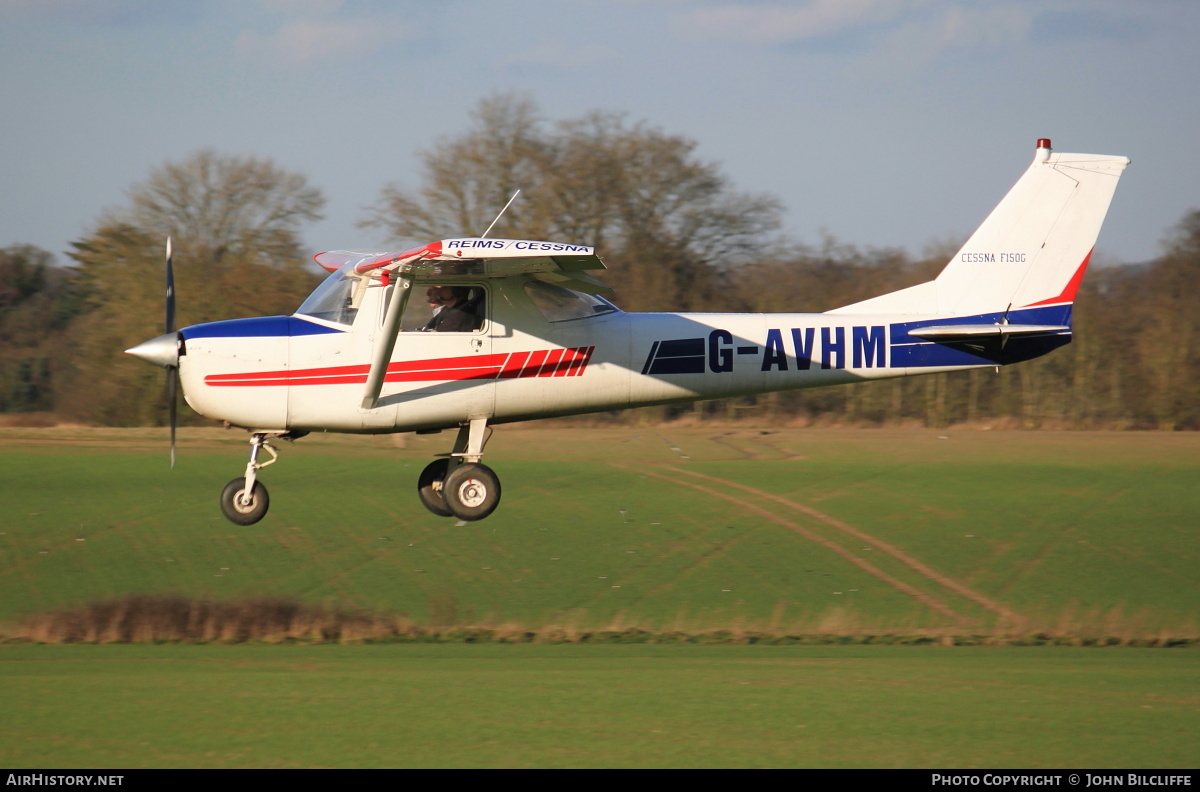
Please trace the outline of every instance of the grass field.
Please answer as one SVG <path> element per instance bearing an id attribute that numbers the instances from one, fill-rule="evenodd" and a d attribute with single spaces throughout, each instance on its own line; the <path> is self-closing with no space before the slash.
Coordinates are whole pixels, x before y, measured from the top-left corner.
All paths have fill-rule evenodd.
<path id="1" fill-rule="evenodd" d="M 1001 647 L 544 646 L 443 644 L 346 646 L 0 646 L 0 705 L 6 714 L 0 726 L 0 767 L 664 767 L 1195 768 L 1199 689 L 1194 650 Z"/>
<path id="2" fill-rule="evenodd" d="M 415 474 L 451 437 L 406 437 L 403 449 L 390 438 L 310 437 L 282 450 L 283 460 L 262 474 L 272 493 L 272 511 L 262 523 L 245 529 L 229 524 L 220 515 L 215 498 L 226 481 L 241 472 L 246 446 L 240 433 L 197 430 L 185 433 L 177 469 L 167 470 L 161 430 L 0 430 L 0 505 L 6 517 L 0 545 L 0 624 L 40 611 L 132 593 L 234 598 L 266 594 L 409 615 L 415 623 L 593 630 L 823 632 L 1035 633 L 1133 638 L 1198 637 L 1200 541 L 1200 437 L 1187 434 L 1125 434 L 676 429 L 550 430 L 500 427 L 488 453 L 506 488 L 501 508 L 485 522 L 461 524 L 425 513 L 414 496 Z"/>
<path id="3" fill-rule="evenodd" d="M 415 475 L 451 436 L 384 438 L 308 437 L 264 473 L 273 507 L 262 524 L 240 529 L 221 518 L 216 494 L 245 464 L 244 435 L 210 430 L 184 431 L 176 470 L 167 470 L 163 430 L 0 429 L 0 624 L 10 637 L 35 614 L 133 594 L 233 600 L 264 595 L 397 615 L 424 631 L 455 635 L 470 627 L 537 644 L 239 645 L 0 645 L 0 764 L 11 766 L 544 766 L 1195 767 L 1199 700 L 1200 437 L 1188 434 L 786 430 L 666 427 L 595 429 L 501 427 L 487 452 L 506 489 L 498 513 L 474 525 L 436 518 L 416 503 Z M 850 647 L 547 644 L 632 629 L 678 640 L 846 640 Z M 1069 643 L 1188 644 L 1181 649 L 860 645 L 913 638 L 948 643 Z"/>

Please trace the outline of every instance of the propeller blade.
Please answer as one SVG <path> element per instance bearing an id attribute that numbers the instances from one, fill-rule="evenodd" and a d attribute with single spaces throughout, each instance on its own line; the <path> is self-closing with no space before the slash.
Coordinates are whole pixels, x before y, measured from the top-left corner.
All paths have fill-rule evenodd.
<path id="1" fill-rule="evenodd" d="M 170 453 L 171 469 L 175 466 L 176 450 L 178 365 L 171 365 L 166 367 L 167 371 L 167 391 L 170 437 Z M 175 334 L 175 292 L 172 259 L 172 238 L 168 236 L 166 244 L 165 316 L 165 334 Z"/>
<path id="2" fill-rule="evenodd" d="M 176 452 L 177 399 L 178 371 L 176 366 L 167 367 L 167 392 L 170 434 L 170 456 L 172 470 L 175 466 Z"/>
<path id="3" fill-rule="evenodd" d="M 175 329 L 175 294 L 172 261 L 172 248 L 171 239 L 168 235 L 166 246 L 166 270 L 165 301 L 165 333 L 173 333 Z"/>

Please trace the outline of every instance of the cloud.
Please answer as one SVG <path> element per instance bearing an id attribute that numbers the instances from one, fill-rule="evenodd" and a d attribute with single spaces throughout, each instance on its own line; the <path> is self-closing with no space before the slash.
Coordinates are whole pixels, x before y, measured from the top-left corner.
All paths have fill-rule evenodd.
<path id="1" fill-rule="evenodd" d="M 771 46 L 822 38 L 853 30 L 884 25 L 929 4 L 935 0 L 810 0 L 802 5 L 761 4 L 757 5 L 726 4 L 689 11 L 678 18 L 678 27 L 684 35 L 703 39 L 732 41 L 758 45 Z"/>
<path id="2" fill-rule="evenodd" d="M 0 19 L 8 21 L 47 22 L 68 27 L 133 27 L 165 23 L 187 23 L 195 18 L 198 10 L 191 4 L 163 3 L 149 0 L 0 0 Z"/>
<path id="3" fill-rule="evenodd" d="M 1028 38 L 1031 22 L 1028 14 L 1025 10 L 1014 5 L 998 5 L 984 8 L 952 7 L 935 17 L 927 28 L 927 39 L 930 46 L 940 50 L 984 47 L 989 48 L 1001 47 L 1019 43 Z"/>
<path id="4" fill-rule="evenodd" d="M 285 16 L 318 17 L 331 17 L 342 11 L 347 5 L 346 0 L 257 0 L 257 4 L 269 13 Z"/>
<path id="5" fill-rule="evenodd" d="M 245 29 L 238 35 L 235 45 L 237 52 L 248 59 L 265 61 L 286 68 L 310 66 L 319 63 L 358 61 L 375 53 L 389 45 L 416 38 L 416 27 L 388 18 L 337 18 L 344 5 L 337 0 L 260 0 L 264 9 L 285 18 L 274 31 L 264 34 Z"/>
<path id="6" fill-rule="evenodd" d="M 618 57 L 616 52 L 610 48 L 599 46 L 571 46 L 559 40 L 550 40 L 541 43 L 510 56 L 506 61 L 508 64 L 519 65 L 548 66 L 566 68 L 576 68 L 614 60 Z"/>
<path id="7" fill-rule="evenodd" d="M 742 46 L 805 52 L 823 57 L 841 56 L 846 76 L 859 80 L 904 83 L 917 78 L 933 64 L 970 55 L 1010 51 L 1031 41 L 1036 34 L 1034 18 L 1045 11 L 1039 3 L 1027 0 L 801 0 L 794 3 L 717 1 L 679 7 L 673 22 L 680 37 L 733 47 Z"/>
<path id="8" fill-rule="evenodd" d="M 890 30 L 878 41 L 874 57 L 856 67 L 864 71 L 866 76 L 888 73 L 894 78 L 911 77 L 939 58 L 952 57 L 957 53 L 974 53 L 1014 48 L 1028 40 L 1032 23 L 1029 13 L 1023 8 L 1011 4 L 980 7 L 952 5 L 926 17 L 904 22 Z"/>
<path id="9" fill-rule="evenodd" d="M 1027 39 L 1030 34 L 1031 18 L 1026 4 L 1019 2 L 980 3 L 975 0 L 809 0 L 801 4 L 745 4 L 725 3 L 686 11 L 677 18 L 677 28 L 688 37 L 760 46 L 786 46 L 821 41 L 844 35 L 868 36 L 874 50 L 887 51 L 900 46 L 918 46 L 923 48 L 921 57 L 927 60 L 941 53 L 958 48 L 1004 46 Z"/>

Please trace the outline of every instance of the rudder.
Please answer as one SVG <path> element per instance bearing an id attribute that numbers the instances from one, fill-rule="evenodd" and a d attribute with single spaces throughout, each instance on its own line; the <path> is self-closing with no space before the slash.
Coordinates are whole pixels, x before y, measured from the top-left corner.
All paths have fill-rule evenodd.
<path id="1" fill-rule="evenodd" d="M 1040 139 L 1033 164 L 933 281 L 840 308 L 829 313 L 887 313 L 953 316 L 969 316 L 1037 306 L 1063 305 L 1065 322 L 1120 177 L 1129 160 L 1124 157 L 1081 154 L 1052 154 L 1049 139 Z"/>

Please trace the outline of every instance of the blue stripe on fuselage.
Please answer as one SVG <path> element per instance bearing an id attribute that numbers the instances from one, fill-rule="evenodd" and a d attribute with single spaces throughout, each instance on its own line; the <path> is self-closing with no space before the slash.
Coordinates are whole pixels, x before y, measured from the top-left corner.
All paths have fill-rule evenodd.
<path id="1" fill-rule="evenodd" d="M 304 320 L 293 316 L 273 316 L 221 321 L 201 324 L 185 328 L 181 332 L 185 340 L 205 338 L 291 337 L 322 334 L 339 333 L 344 331 Z"/>

